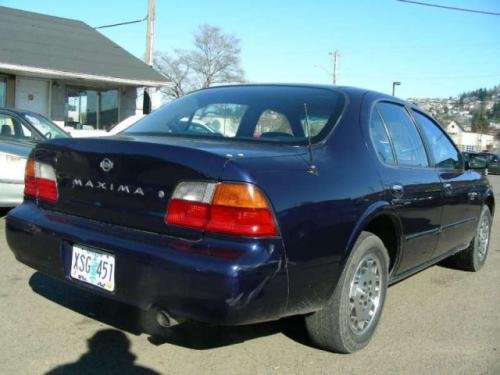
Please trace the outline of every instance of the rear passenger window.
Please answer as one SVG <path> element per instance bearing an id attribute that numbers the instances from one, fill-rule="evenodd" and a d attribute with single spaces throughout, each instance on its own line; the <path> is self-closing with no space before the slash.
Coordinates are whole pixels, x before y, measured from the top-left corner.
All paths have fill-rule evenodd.
<path id="1" fill-rule="evenodd" d="M 371 118 L 370 123 L 370 133 L 373 144 L 377 153 L 379 157 L 384 163 L 394 165 L 395 161 L 390 141 L 385 127 L 382 121 L 378 112 L 374 111 Z"/>
<path id="2" fill-rule="evenodd" d="M 447 137 L 441 128 L 436 123 L 426 116 L 418 112 L 412 111 L 415 117 L 422 130 L 427 143 L 434 160 L 435 167 L 439 168 L 454 169 L 462 169 L 462 161 L 459 153 L 457 149 Z"/>
<path id="3" fill-rule="evenodd" d="M 429 164 L 422 140 L 412 120 L 404 107 L 396 104 L 388 103 L 378 103 L 376 107 L 387 127 L 392 139 L 397 160 L 398 165 L 406 166 L 427 167 Z"/>

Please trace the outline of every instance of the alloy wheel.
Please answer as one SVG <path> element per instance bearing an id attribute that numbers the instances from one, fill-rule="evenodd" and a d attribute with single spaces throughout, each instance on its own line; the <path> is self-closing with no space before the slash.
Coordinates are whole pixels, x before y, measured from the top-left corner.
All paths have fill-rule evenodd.
<path id="1" fill-rule="evenodd" d="M 479 224 L 477 235 L 477 254 L 480 261 L 483 261 L 486 256 L 487 251 L 488 247 L 490 231 L 490 223 L 487 215 L 483 215 Z"/>
<path id="2" fill-rule="evenodd" d="M 361 260 L 358 265 L 351 283 L 349 293 L 349 308 L 350 328 L 356 335 L 361 335 L 367 331 L 373 322 L 376 315 L 380 307 L 382 278 L 381 275 L 381 263 L 375 255 L 371 254 L 367 254 Z"/>

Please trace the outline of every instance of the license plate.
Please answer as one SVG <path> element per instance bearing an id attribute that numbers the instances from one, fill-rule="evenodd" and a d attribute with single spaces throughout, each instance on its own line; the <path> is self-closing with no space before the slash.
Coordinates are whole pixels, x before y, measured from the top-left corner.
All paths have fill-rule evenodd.
<path id="1" fill-rule="evenodd" d="M 103 252 L 99 250 L 80 245 L 73 245 L 72 252 L 71 277 L 76 279 L 109 291 L 114 291 L 115 286 L 114 282 L 115 268 L 115 257 L 108 253 Z"/>

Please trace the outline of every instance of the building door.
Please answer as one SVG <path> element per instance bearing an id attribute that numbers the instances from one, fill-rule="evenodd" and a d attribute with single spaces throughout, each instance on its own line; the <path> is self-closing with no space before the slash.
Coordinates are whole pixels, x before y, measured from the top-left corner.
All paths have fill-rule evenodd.
<path id="1" fill-rule="evenodd" d="M 48 117 L 49 115 L 49 81 L 47 80 L 27 78 L 16 78 L 15 103 L 16 108 L 32 111 Z"/>

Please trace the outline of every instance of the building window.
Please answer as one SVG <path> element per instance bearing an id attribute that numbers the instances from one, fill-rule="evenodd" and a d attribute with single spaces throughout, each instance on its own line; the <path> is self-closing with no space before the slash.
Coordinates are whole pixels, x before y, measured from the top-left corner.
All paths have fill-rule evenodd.
<path id="1" fill-rule="evenodd" d="M 5 107 L 6 103 L 6 87 L 7 89 L 6 79 L 2 78 L 0 78 L 0 107 Z"/>
<path id="2" fill-rule="evenodd" d="M 67 87 L 65 107 L 65 126 L 70 126 L 79 129 L 99 129 L 108 130 L 118 123 L 119 116 L 118 95 L 118 90 L 91 90 L 84 88 Z"/>
<path id="3" fill-rule="evenodd" d="M 99 101 L 99 109 L 100 113 L 99 120 L 99 127 L 108 130 L 118 123 L 118 116 L 119 118 L 118 109 L 118 90 L 109 90 L 107 91 L 102 91 L 98 93 Z"/>

